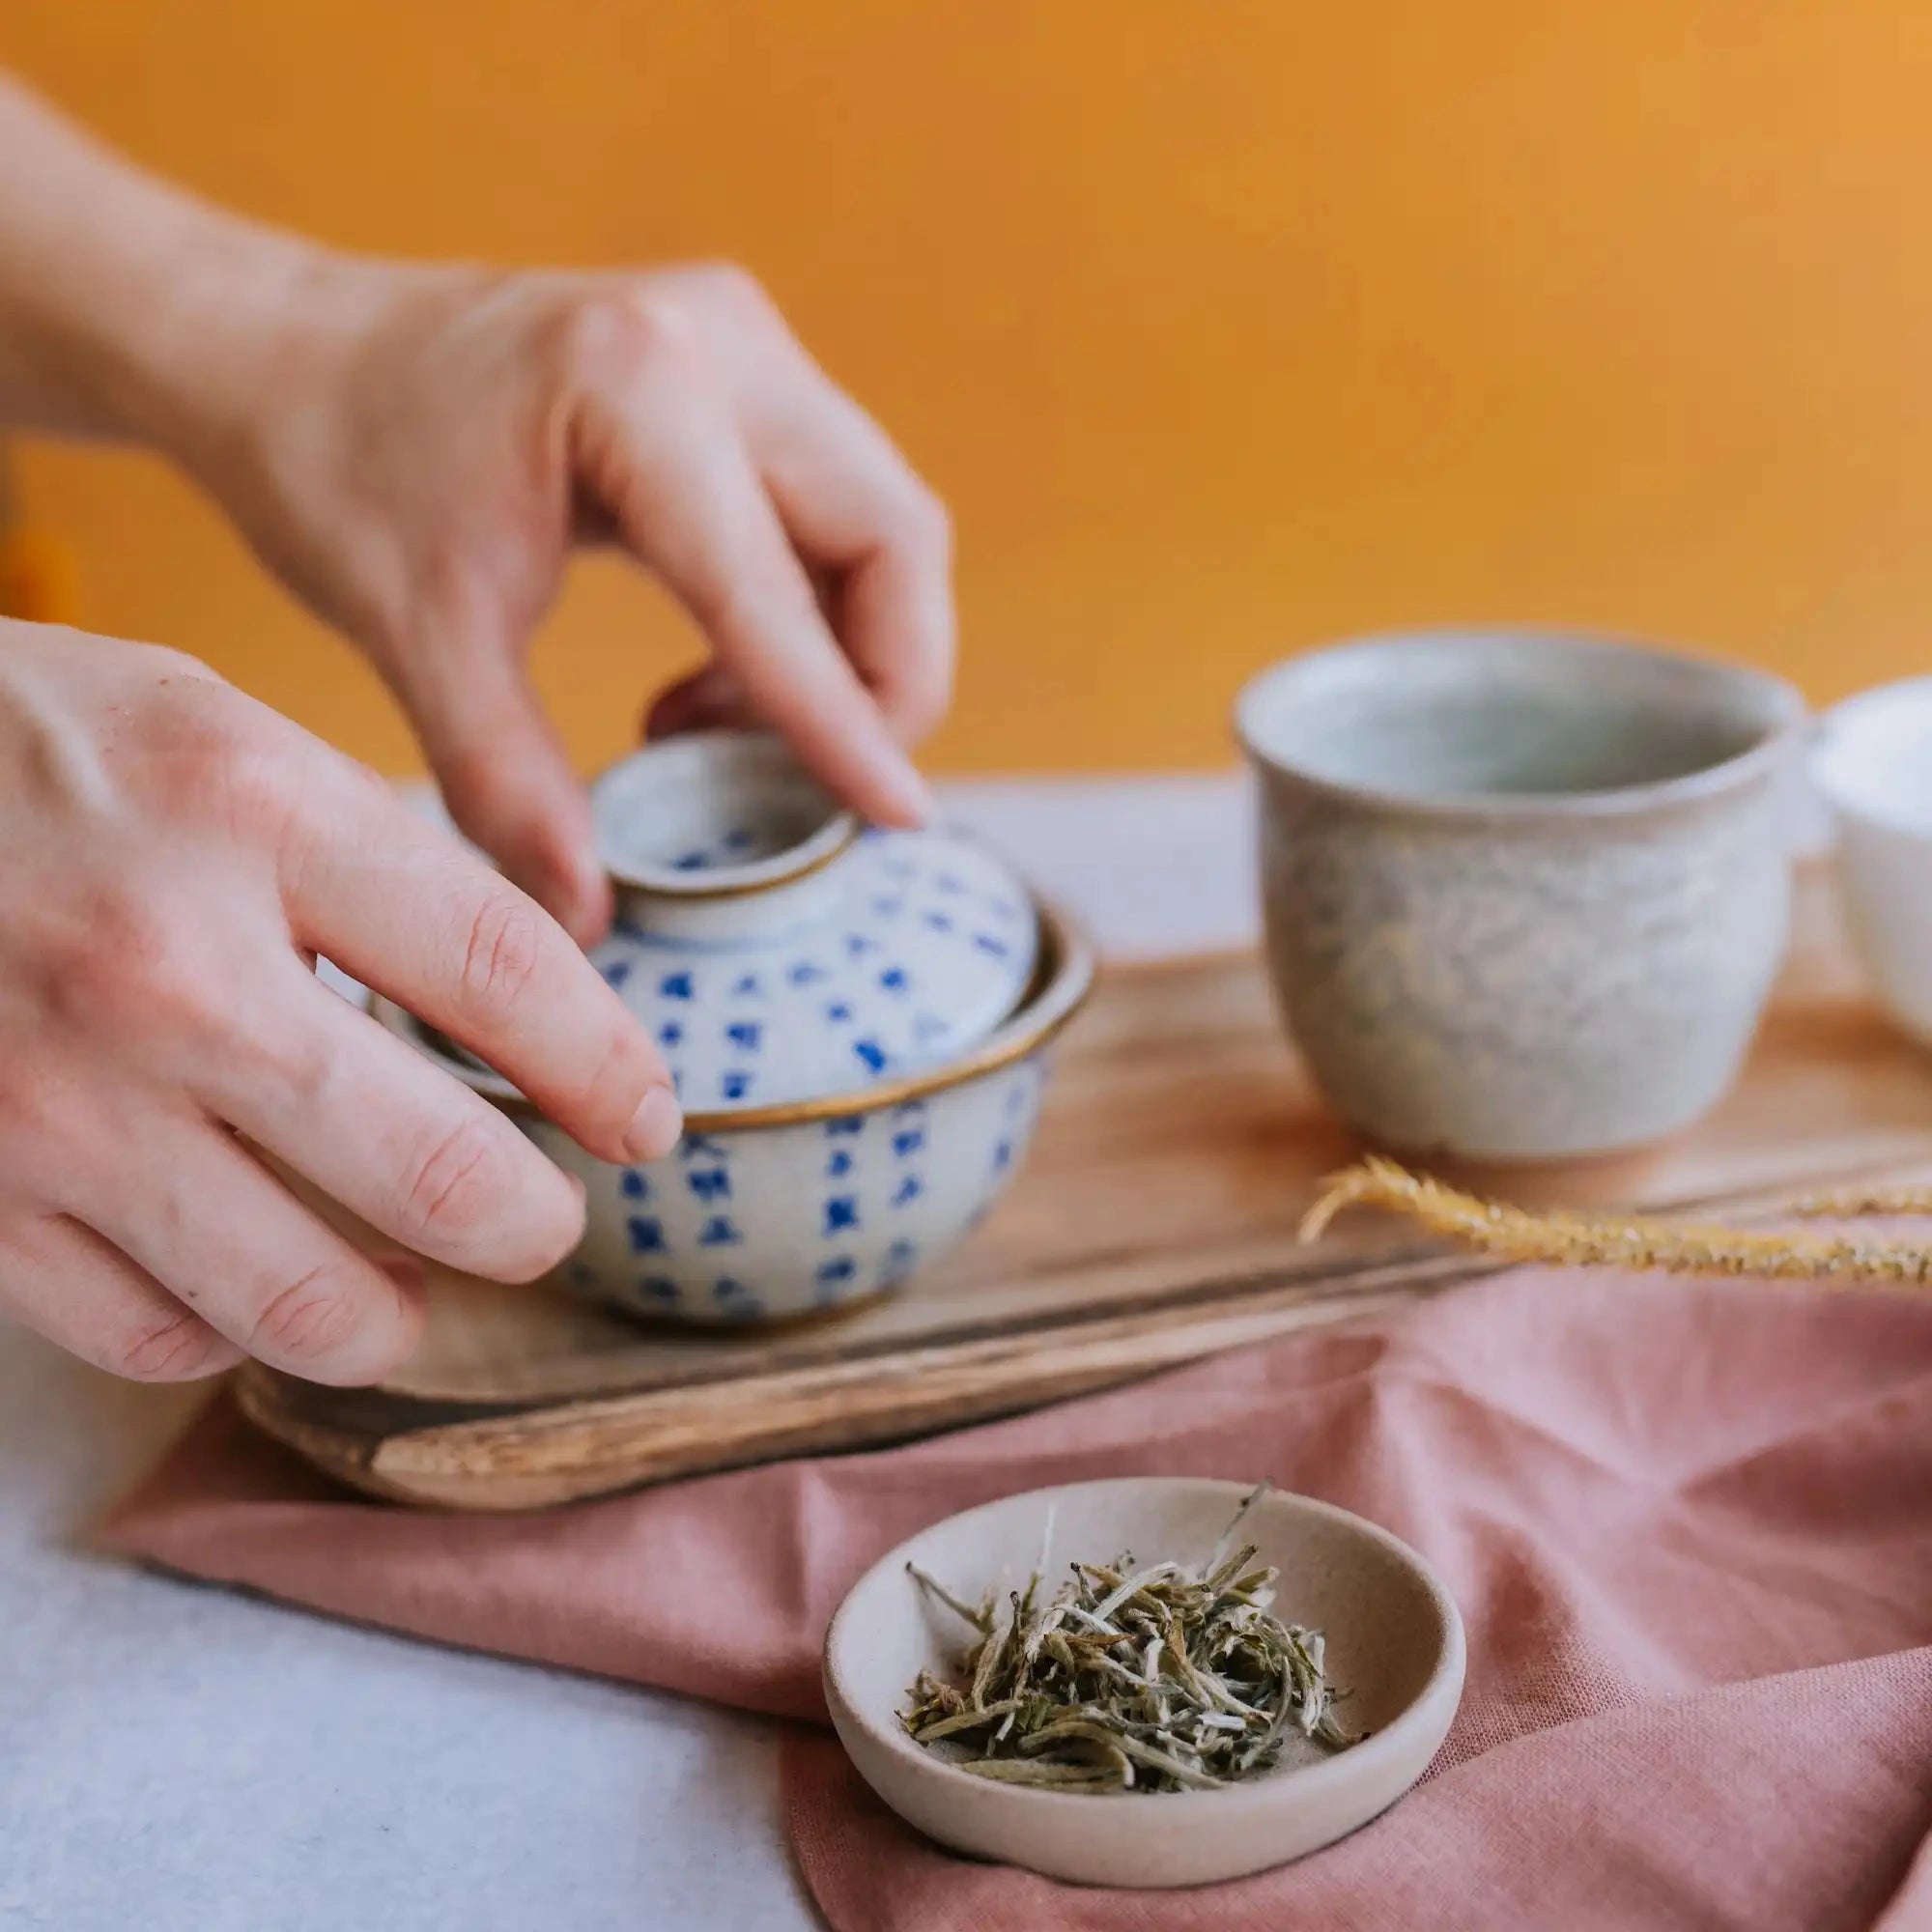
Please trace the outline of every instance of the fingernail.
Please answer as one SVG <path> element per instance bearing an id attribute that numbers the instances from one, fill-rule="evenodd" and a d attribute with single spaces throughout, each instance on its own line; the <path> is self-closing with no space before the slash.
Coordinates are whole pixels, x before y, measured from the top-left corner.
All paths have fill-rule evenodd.
<path id="1" fill-rule="evenodd" d="M 625 1151 L 632 1160 L 644 1161 L 660 1158 L 676 1146 L 683 1124 L 682 1110 L 668 1087 L 655 1086 L 647 1091 L 624 1136 Z"/>

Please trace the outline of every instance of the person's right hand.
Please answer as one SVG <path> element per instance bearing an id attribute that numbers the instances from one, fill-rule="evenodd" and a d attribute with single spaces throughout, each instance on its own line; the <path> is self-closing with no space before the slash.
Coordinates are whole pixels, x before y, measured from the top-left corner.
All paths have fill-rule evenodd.
<path id="1" fill-rule="evenodd" d="M 209 313 L 171 358 L 161 444 L 225 507 L 264 560 L 318 612 L 363 647 L 407 709 L 457 826 L 586 946 L 603 938 L 613 909 L 584 793 L 526 672 L 531 640 L 580 542 L 619 542 L 678 597 L 709 639 L 713 660 L 650 708 L 650 732 L 749 724 L 777 731 L 828 789 L 876 824 L 919 824 L 929 801 L 906 750 L 940 721 L 950 695 L 954 645 L 947 513 L 879 427 L 819 369 L 751 277 L 716 265 L 582 274 L 389 263 L 333 255 L 284 241 L 242 242 L 247 298 L 222 299 L 237 243 L 224 226 L 217 244 L 184 255 L 171 281 Z"/>
<path id="2" fill-rule="evenodd" d="M 319 1382 L 374 1381 L 409 1352 L 419 1330 L 418 1268 L 408 1259 L 379 1267 L 302 1204 L 253 1150 L 259 1147 L 405 1248 L 501 1281 L 528 1280 L 557 1263 L 582 1235 L 582 1192 L 495 1110 L 317 981 L 317 952 L 396 999 L 497 1066 L 594 1154 L 614 1161 L 658 1157 L 675 1141 L 680 1120 L 661 1061 L 641 1030 L 551 916 L 451 839 L 413 818 L 374 776 L 174 652 L 0 622 L 0 1307 L 84 1357 L 127 1377 L 170 1380 L 211 1374 L 245 1353 Z"/>

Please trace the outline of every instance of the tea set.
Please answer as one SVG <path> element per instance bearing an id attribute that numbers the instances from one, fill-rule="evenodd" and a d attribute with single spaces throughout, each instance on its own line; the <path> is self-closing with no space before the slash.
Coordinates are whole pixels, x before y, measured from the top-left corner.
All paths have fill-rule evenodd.
<path id="1" fill-rule="evenodd" d="M 1416 1155 L 1541 1162 L 1621 1151 L 1666 1137 L 1707 1112 L 1737 1076 L 1783 957 L 1803 763 L 1836 817 L 1849 919 L 1881 998 L 1908 1030 L 1932 1040 L 1932 902 L 1918 888 L 1932 867 L 1932 678 L 1865 693 L 1813 724 L 1796 690 L 1755 670 L 1579 635 L 1491 627 L 1371 637 L 1282 662 L 1247 685 L 1235 718 L 1261 797 L 1260 872 L 1266 961 L 1284 1022 L 1335 1113 L 1371 1143 Z M 623 1168 L 590 1158 L 498 1075 L 389 1002 L 374 1003 L 383 1023 L 501 1109 L 587 1190 L 587 1234 L 558 1275 L 561 1287 L 664 1322 L 762 1324 L 844 1307 L 898 1288 L 958 1242 L 998 1199 L 1024 1159 L 1056 1038 L 1094 984 L 1093 949 L 1001 856 L 954 831 L 864 829 L 768 737 L 719 731 L 652 746 L 607 771 L 591 796 L 618 916 L 592 961 L 659 1043 L 686 1110 L 687 1133 L 668 1157 Z"/>
<path id="2" fill-rule="evenodd" d="M 1484 628 L 1377 636 L 1283 662 L 1247 685 L 1235 721 L 1257 783 L 1265 962 L 1284 1023 L 1336 1116 L 1372 1144 L 1424 1157 L 1548 1162 L 1640 1148 L 1695 1122 L 1737 1077 L 1783 958 L 1804 772 L 1834 816 L 1848 920 L 1881 1000 L 1909 1032 L 1932 1041 L 1932 677 L 1864 694 L 1814 723 L 1792 687 L 1757 671 L 1577 635 Z M 681 1144 L 662 1160 L 621 1167 L 592 1159 L 489 1067 L 388 1001 L 374 1002 L 381 1022 L 499 1108 L 586 1189 L 586 1233 L 557 1285 L 661 1323 L 756 1330 L 895 1292 L 963 1239 L 1025 1160 L 1055 1042 L 1094 983 L 1092 947 L 1002 856 L 953 831 L 864 829 L 767 737 L 711 732 L 646 749 L 605 773 L 591 798 L 618 912 L 592 961 L 660 1046 L 687 1113 Z M 887 1804 L 940 1842 L 1078 1883 L 1169 1887 L 1240 1875 L 1332 1842 L 1398 1801 L 1432 1760 L 1457 1709 L 1466 1644 L 1453 1597 L 1424 1558 L 1386 1531 L 1309 1497 L 1274 1496 L 1254 1520 L 1256 1545 L 1293 1579 L 1295 1615 L 1335 1634 L 1335 1657 L 1362 1689 L 1367 1742 L 1220 1790 L 1120 1802 L 988 1779 L 912 1740 L 900 1714 L 906 1685 L 950 1657 L 907 1565 L 994 1580 L 1024 1577 L 1058 1535 L 1181 1556 L 1226 1519 L 1234 1485 L 1139 1475 L 1003 1498 L 927 1528 L 863 1576 L 832 1623 L 822 1662 L 828 1706 L 856 1769 Z"/>
<path id="3" fill-rule="evenodd" d="M 952 1247 L 986 1212 L 1016 1172 L 1032 1133 L 1051 1042 L 1083 1002 L 1094 977 L 1092 949 L 1000 859 L 953 833 L 862 830 L 767 737 L 716 732 L 653 747 L 613 768 L 593 789 L 592 804 L 618 897 L 614 926 L 592 961 L 660 1046 L 687 1114 L 678 1148 L 660 1161 L 619 1167 L 592 1158 L 495 1072 L 388 1001 L 373 1002 L 375 1016 L 480 1094 L 511 1113 L 526 1133 L 586 1190 L 586 1236 L 559 1274 L 562 1287 L 661 1321 L 710 1325 L 765 1322 L 836 1308 L 886 1293 Z"/>

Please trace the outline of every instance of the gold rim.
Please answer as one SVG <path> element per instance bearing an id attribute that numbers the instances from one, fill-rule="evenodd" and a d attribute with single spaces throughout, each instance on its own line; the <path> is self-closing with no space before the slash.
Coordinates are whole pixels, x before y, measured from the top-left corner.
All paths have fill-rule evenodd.
<path id="1" fill-rule="evenodd" d="M 816 873 L 845 854 L 859 838 L 861 828 L 855 815 L 847 813 L 842 816 L 841 836 L 799 866 L 781 872 L 768 873 L 753 880 L 707 886 L 647 881 L 611 867 L 606 869 L 610 879 L 619 890 L 673 902 L 716 901 L 752 895 L 784 886 Z"/>
<path id="2" fill-rule="evenodd" d="M 1048 1044 L 1078 1012 L 1092 993 L 1097 968 L 1092 947 L 1059 910 L 1035 899 L 1041 943 L 1034 974 L 1015 1014 L 969 1054 L 937 1067 L 839 1094 L 738 1110 L 697 1111 L 685 1115 L 684 1132 L 705 1136 L 810 1123 L 857 1115 L 929 1096 L 1014 1065 Z M 370 1012 L 381 1025 L 501 1111 L 516 1118 L 545 1120 L 539 1109 L 499 1075 L 473 1069 L 455 1058 L 440 1036 L 383 995 L 371 994 Z"/>

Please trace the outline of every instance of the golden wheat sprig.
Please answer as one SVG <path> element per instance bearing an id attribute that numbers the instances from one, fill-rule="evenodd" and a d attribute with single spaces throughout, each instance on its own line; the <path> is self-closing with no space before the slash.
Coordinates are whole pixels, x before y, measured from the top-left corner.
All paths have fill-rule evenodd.
<path id="1" fill-rule="evenodd" d="M 1761 1275 L 1852 1284 L 1884 1283 L 1921 1286 L 1932 1280 L 1932 1250 L 1850 1237 L 1752 1232 L 1607 1213 L 1526 1212 L 1415 1176 L 1388 1160 L 1374 1156 L 1331 1178 L 1300 1225 L 1300 1239 L 1316 1241 L 1341 1211 L 1366 1206 L 1402 1215 L 1424 1228 L 1504 1261 L 1577 1265 L 1605 1265 L 1690 1274 Z"/>
<path id="2" fill-rule="evenodd" d="M 1932 1187 L 1890 1185 L 1829 1192 L 1805 1198 L 1794 1204 L 1792 1211 L 1802 1217 L 1847 1220 L 1870 1217 L 1914 1217 L 1932 1216 Z"/>

